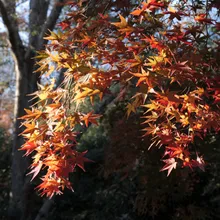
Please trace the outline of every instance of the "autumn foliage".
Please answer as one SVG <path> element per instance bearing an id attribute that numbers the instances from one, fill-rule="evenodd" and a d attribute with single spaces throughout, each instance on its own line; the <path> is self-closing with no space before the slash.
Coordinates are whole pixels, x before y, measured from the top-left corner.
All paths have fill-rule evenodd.
<path id="1" fill-rule="evenodd" d="M 55 194 L 61 194 L 65 187 L 72 189 L 69 179 L 69 173 L 74 172 L 77 166 L 84 170 L 84 163 L 90 161 L 85 156 L 86 152 L 77 152 L 77 138 L 79 134 L 76 130 L 77 126 L 87 127 L 91 124 L 96 124 L 101 115 L 90 112 L 83 112 L 82 107 L 85 100 L 90 99 L 91 103 L 110 94 L 112 85 L 119 84 L 121 89 L 114 99 L 121 102 L 126 99 L 131 88 L 135 88 L 136 93 L 132 95 L 125 110 L 127 117 L 141 111 L 143 128 L 139 136 L 151 136 L 151 144 L 149 148 L 164 148 L 162 160 L 164 164 L 161 171 L 168 171 L 168 176 L 175 167 L 184 167 L 205 169 L 205 162 L 195 145 L 195 139 L 202 139 L 210 132 L 218 132 L 220 128 L 220 114 L 219 110 L 220 96 L 219 55 L 219 24 L 214 14 L 218 5 L 211 2 L 199 4 L 188 1 L 165 1 L 150 0 L 134 6 L 129 15 L 115 14 L 110 10 L 105 13 L 100 13 L 94 17 L 85 16 L 81 1 L 68 2 L 70 10 L 65 19 L 59 24 L 60 30 L 45 38 L 50 41 L 45 51 L 40 51 L 37 57 L 38 72 L 50 78 L 54 71 L 65 70 L 63 83 L 57 87 L 53 79 L 49 85 L 39 85 L 39 90 L 31 94 L 36 101 L 30 110 L 26 109 L 26 115 L 22 117 L 24 129 L 22 136 L 27 140 L 20 150 L 26 150 L 25 156 L 32 155 L 33 160 L 30 173 L 35 178 L 41 170 L 45 173 L 42 179 L 42 183 L 37 187 L 41 192 L 51 198 Z"/>

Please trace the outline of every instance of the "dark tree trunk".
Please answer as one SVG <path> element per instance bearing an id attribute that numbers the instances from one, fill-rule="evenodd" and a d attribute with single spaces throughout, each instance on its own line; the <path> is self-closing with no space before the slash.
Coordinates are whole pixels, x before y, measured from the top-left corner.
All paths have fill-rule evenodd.
<path id="1" fill-rule="evenodd" d="M 21 216 L 21 219 L 28 219 L 29 213 L 31 211 L 28 206 L 30 201 L 28 201 L 30 197 L 33 188 L 29 182 L 31 177 L 26 176 L 28 168 L 30 165 L 30 158 L 23 157 L 23 152 L 17 150 L 22 146 L 24 142 L 23 138 L 19 135 L 22 131 L 18 118 L 24 115 L 24 108 L 28 108 L 29 106 L 28 98 L 27 94 L 34 92 L 37 88 L 37 74 L 33 75 L 33 62 L 30 58 L 26 59 L 22 57 L 19 62 L 16 57 L 14 57 L 16 66 L 16 83 L 15 106 L 14 113 L 15 117 L 14 124 L 14 134 L 12 150 L 12 156 L 11 179 L 12 183 L 11 192 L 12 197 L 11 197 L 9 213 L 12 219 L 19 219 L 18 216 Z"/>
<path id="2" fill-rule="evenodd" d="M 53 30 L 63 7 L 63 0 L 56 0 L 50 13 L 47 17 L 50 0 L 30 0 L 29 31 L 30 29 L 29 38 L 29 43 L 28 47 L 25 47 L 19 35 L 17 22 L 15 16 L 15 12 L 16 0 L 0 0 L 0 14 L 6 27 L 8 30 L 8 37 L 11 47 L 15 63 L 16 79 L 15 110 L 14 108 L 14 138 L 12 150 L 12 179 L 11 177 L 12 184 L 10 197 L 9 218 L 19 220 L 31 220 L 35 218 L 32 215 L 32 208 L 30 207 L 33 202 L 31 199 L 33 195 L 33 187 L 30 182 L 30 177 L 26 176 L 30 162 L 30 158 L 23 157 L 23 152 L 17 150 L 23 145 L 23 138 L 19 135 L 22 131 L 18 118 L 24 115 L 24 108 L 28 108 L 30 105 L 27 94 L 33 93 L 37 88 L 38 74 L 34 73 L 34 61 L 35 51 L 44 49 L 44 46 L 47 42 L 43 38 L 49 29 Z"/>

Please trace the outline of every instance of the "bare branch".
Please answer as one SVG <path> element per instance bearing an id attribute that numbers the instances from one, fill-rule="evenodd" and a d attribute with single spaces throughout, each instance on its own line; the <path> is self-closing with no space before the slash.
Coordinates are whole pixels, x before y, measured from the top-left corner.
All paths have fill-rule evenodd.
<path id="1" fill-rule="evenodd" d="M 17 21 L 16 23 L 15 17 L 11 12 L 11 11 L 15 12 L 15 8 L 12 7 L 12 3 L 11 5 L 6 5 L 5 1 L 1 0 L 0 1 L 0 11 L 4 23 L 7 28 L 9 36 L 9 39 L 12 49 L 16 56 L 17 57 L 23 56 L 25 48 L 24 47 L 21 39 L 19 35 Z"/>
<path id="2" fill-rule="evenodd" d="M 45 201 L 39 211 L 35 219 L 36 220 L 40 220 L 47 219 L 48 214 L 50 210 L 54 203 L 54 197 L 51 199 L 49 199 L 45 200 Z"/>
<path id="3" fill-rule="evenodd" d="M 64 4 L 63 5 L 64 0 L 56 0 L 54 3 L 53 7 L 49 16 L 47 17 L 48 10 L 50 1 L 46 0 L 30 0 L 30 5 L 29 26 L 30 31 L 29 36 L 29 47 L 25 55 L 26 59 L 34 56 L 36 50 L 42 50 L 47 41 L 43 39 L 43 38 L 48 31 L 49 33 L 48 29 L 53 30 L 58 19 Z"/>
<path id="4" fill-rule="evenodd" d="M 40 36 L 41 41 L 39 45 L 39 49 L 40 49 L 44 46 L 42 45 L 47 43 L 47 41 L 42 38 L 47 34 L 48 33 L 50 32 L 47 30 L 53 30 L 55 26 L 64 5 L 65 0 L 56 0 L 54 4 L 53 8 L 50 14 L 47 19 L 45 24 L 42 29 Z"/>
<path id="5" fill-rule="evenodd" d="M 29 0 L 24 0 L 20 1 L 20 2 L 16 4 L 16 8 L 17 7 L 28 1 Z"/>

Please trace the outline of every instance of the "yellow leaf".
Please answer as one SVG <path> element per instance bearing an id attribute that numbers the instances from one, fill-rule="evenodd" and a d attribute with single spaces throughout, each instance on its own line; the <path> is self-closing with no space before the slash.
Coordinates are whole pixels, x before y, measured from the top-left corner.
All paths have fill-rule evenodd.
<path id="1" fill-rule="evenodd" d="M 88 94 L 92 92 L 92 90 L 88 88 L 83 88 L 84 91 L 81 92 L 79 89 L 76 93 L 76 96 L 74 97 L 74 101 L 85 98 L 87 95 L 88 97 Z"/>
<path id="2" fill-rule="evenodd" d="M 48 95 L 48 92 L 40 92 L 42 93 L 38 94 L 39 99 L 42 100 L 43 100 L 47 99 Z"/>
<path id="3" fill-rule="evenodd" d="M 145 107 L 149 109 L 145 112 L 146 113 L 153 110 L 157 110 L 159 107 L 159 105 L 157 103 L 153 102 L 152 103 L 144 105 L 141 106 Z"/>
<path id="4" fill-rule="evenodd" d="M 127 111 L 127 119 L 130 115 L 132 111 L 133 112 L 135 113 L 135 111 L 136 113 L 135 106 L 130 103 L 128 103 L 127 107 L 126 105 Z"/>
<path id="5" fill-rule="evenodd" d="M 54 131 L 58 132 L 59 131 L 63 132 L 62 131 L 64 130 L 65 126 L 62 122 L 61 120 L 60 123 L 59 121 L 54 129 Z"/>
<path id="6" fill-rule="evenodd" d="M 119 14 L 120 19 L 121 21 L 120 22 L 110 23 L 112 24 L 116 26 L 116 27 L 123 28 L 127 27 L 127 23 L 125 18 Z"/>

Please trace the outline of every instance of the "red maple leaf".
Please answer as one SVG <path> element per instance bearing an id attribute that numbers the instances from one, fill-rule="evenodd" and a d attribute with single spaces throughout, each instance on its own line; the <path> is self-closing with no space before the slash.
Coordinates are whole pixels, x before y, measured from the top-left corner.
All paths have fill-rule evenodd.
<path id="1" fill-rule="evenodd" d="M 150 36 L 150 38 L 146 36 L 146 37 L 142 39 L 140 39 L 145 41 L 149 43 L 150 43 L 151 48 L 155 48 L 159 51 L 162 51 L 165 47 L 165 45 L 164 45 L 158 41 L 156 40 L 154 36 Z"/>
<path id="2" fill-rule="evenodd" d="M 21 147 L 22 148 L 18 150 L 26 150 L 26 153 L 23 155 L 27 156 L 33 152 L 37 147 L 36 143 L 32 141 L 29 141 L 27 142 Z"/>
<path id="3" fill-rule="evenodd" d="M 63 21 L 59 23 L 58 26 L 59 26 L 63 29 L 61 30 L 65 30 L 69 28 L 70 28 L 70 24 L 72 24 L 68 21 Z"/>
<path id="4" fill-rule="evenodd" d="M 79 152 L 75 152 L 75 159 L 74 157 L 73 162 L 75 167 L 76 165 L 82 169 L 84 171 L 85 171 L 84 164 L 86 162 L 93 162 L 93 161 L 88 159 L 88 158 L 85 157 L 85 154 L 89 151 L 85 151 L 81 153 Z"/>
<path id="5" fill-rule="evenodd" d="M 148 10 L 152 11 L 158 8 L 163 8 L 165 6 L 164 3 L 160 2 L 156 0 L 148 0 L 147 3 L 145 2 L 142 3 L 143 7 L 142 9 L 145 10 L 149 9 Z"/>

